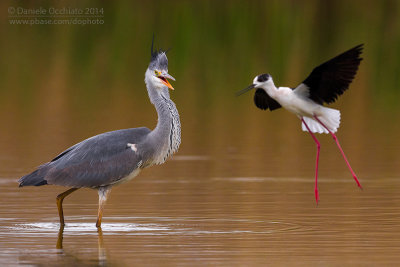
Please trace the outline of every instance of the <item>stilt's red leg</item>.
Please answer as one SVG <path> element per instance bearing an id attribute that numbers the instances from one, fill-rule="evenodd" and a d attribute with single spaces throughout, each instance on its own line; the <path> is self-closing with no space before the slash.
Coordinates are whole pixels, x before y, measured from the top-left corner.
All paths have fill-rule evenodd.
<path id="1" fill-rule="evenodd" d="M 338 139 L 334 133 L 329 130 L 331 129 L 329 129 L 319 120 L 317 116 L 314 116 L 314 117 L 323 127 L 327 129 L 335 141 L 346 163 L 354 179 L 358 186 L 358 187 L 362 189 L 362 187 L 358 179 L 345 155 L 341 147 Z"/>
<path id="2" fill-rule="evenodd" d="M 319 199 L 318 186 L 318 172 L 319 160 L 320 148 L 320 144 L 319 142 L 306 123 L 302 117 L 301 119 L 302 121 L 305 126 L 313 139 L 315 142 L 317 146 L 316 164 L 315 171 L 315 187 L 314 192 L 315 190 L 315 196 L 317 204 L 318 204 Z"/>

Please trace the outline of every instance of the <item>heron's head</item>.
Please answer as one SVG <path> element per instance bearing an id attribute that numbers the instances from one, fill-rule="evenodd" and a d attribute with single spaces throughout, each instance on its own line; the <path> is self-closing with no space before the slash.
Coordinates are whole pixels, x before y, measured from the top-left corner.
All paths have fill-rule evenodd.
<path id="1" fill-rule="evenodd" d="M 148 68 L 146 72 L 146 80 L 152 83 L 153 86 L 159 89 L 167 88 L 174 89 L 167 79 L 176 80 L 172 76 L 168 74 L 168 60 L 166 55 L 166 51 L 158 50 L 153 51 L 153 44 L 152 42 L 151 55 L 151 60 Z"/>
<path id="2" fill-rule="evenodd" d="M 245 93 L 250 90 L 254 88 L 262 88 L 267 86 L 270 84 L 274 85 L 273 84 L 273 81 L 271 76 L 268 74 L 261 74 L 257 76 L 256 76 L 253 81 L 253 84 L 238 92 L 235 94 L 238 96 Z"/>

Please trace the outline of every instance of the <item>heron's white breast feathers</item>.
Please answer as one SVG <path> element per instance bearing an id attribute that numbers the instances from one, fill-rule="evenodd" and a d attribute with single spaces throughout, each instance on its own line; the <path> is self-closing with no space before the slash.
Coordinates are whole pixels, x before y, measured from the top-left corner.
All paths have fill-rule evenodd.
<path id="1" fill-rule="evenodd" d="M 172 100 L 168 99 L 161 95 L 163 102 L 162 100 L 161 104 L 164 108 L 166 112 L 164 113 L 163 122 L 156 126 L 156 130 L 162 132 L 161 138 L 158 139 L 158 143 L 159 147 L 156 154 L 152 160 L 152 164 L 160 164 L 164 163 L 167 159 L 169 157 L 177 151 L 180 145 L 181 141 L 181 127 L 179 115 L 175 105 Z"/>

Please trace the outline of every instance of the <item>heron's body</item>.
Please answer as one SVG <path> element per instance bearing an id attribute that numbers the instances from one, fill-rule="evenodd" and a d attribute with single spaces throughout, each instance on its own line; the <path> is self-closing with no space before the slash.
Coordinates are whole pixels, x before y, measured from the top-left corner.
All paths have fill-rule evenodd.
<path id="1" fill-rule="evenodd" d="M 335 134 L 340 125 L 340 112 L 341 111 L 323 106 L 324 103 L 332 103 L 348 88 L 356 73 L 361 60 L 360 56 L 362 49 L 362 45 L 359 45 L 316 67 L 306 79 L 294 89 L 287 87 L 276 87 L 271 76 L 268 74 L 257 75 L 254 79 L 252 85 L 238 92 L 238 95 L 243 94 L 253 88 L 257 88 L 254 97 L 255 105 L 259 108 L 264 110 L 269 109 L 272 111 L 281 107 L 297 115 L 302 123 L 302 130 L 310 133 L 317 145 L 316 175 L 315 178 L 315 194 L 317 202 L 319 198 L 317 185 L 320 144 L 313 133 L 327 133 L 331 134 L 338 146 L 355 180 L 361 189 L 361 186 L 344 153 Z"/>
<path id="2" fill-rule="evenodd" d="M 72 188 L 58 196 L 57 203 L 59 209 L 61 226 L 64 224 L 62 205 L 63 199 L 78 188 L 88 188 L 99 189 L 99 210 L 97 226 L 101 225 L 102 210 L 112 186 L 131 180 L 140 173 L 141 169 L 157 164 L 162 164 L 169 157 L 178 150 L 180 143 L 180 121 L 178 112 L 174 103 L 170 98 L 168 88 L 174 89 L 165 78 L 174 79 L 168 73 L 168 62 L 164 51 L 154 52 L 152 51 L 152 60 L 145 74 L 145 81 L 151 103 L 155 106 L 158 116 L 158 123 L 153 131 L 143 127 L 113 131 L 100 134 L 87 139 L 69 148 L 60 154 L 51 161 L 39 166 L 37 170 L 19 179 L 20 187 L 25 186 L 58 185 Z"/>

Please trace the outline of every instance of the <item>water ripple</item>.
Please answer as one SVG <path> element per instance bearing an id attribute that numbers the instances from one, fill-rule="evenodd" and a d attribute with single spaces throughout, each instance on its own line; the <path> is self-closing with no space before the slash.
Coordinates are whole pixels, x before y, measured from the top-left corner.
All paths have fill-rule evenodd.
<path id="1" fill-rule="evenodd" d="M 282 232 L 289 232 L 305 230 L 303 226 L 293 223 L 277 221 L 248 220 L 242 219 L 230 219 L 190 218 L 147 217 L 137 217 L 133 218 L 127 217 L 111 217 L 106 220 L 118 220 L 118 222 L 110 222 L 102 224 L 102 230 L 105 235 L 117 235 L 123 233 L 127 235 L 192 235 L 194 236 L 215 234 L 219 235 L 234 234 L 270 234 Z M 52 235 L 59 231 L 59 222 L 38 222 L 36 223 L 21 223 L 5 226 L 0 226 L 0 236 L 39 236 L 48 234 Z M 71 222 L 66 224 L 64 230 L 64 234 L 71 235 L 97 235 L 97 228 L 93 222 Z M 124 220 L 135 221 L 154 221 L 149 223 L 136 223 L 120 222 Z"/>

